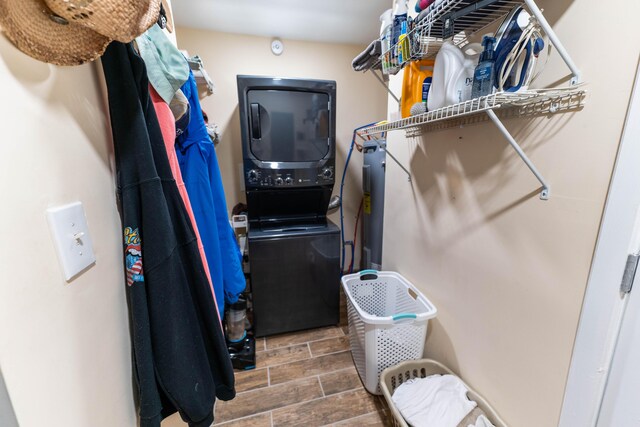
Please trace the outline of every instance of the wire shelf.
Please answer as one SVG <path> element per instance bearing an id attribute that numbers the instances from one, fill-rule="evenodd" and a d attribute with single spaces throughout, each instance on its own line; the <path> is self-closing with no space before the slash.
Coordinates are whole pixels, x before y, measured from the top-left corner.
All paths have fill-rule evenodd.
<path id="1" fill-rule="evenodd" d="M 505 16 L 516 6 L 523 4 L 523 0 L 442 0 L 439 4 L 432 4 L 430 12 L 418 22 L 412 21 L 406 38 L 403 42 L 395 44 L 381 54 L 384 74 L 395 74 L 409 61 L 435 57 L 446 39 L 450 39 L 457 46 L 461 47 L 469 43 L 469 39 L 474 35 L 484 33 L 484 29 Z M 403 61 L 399 62 L 398 53 L 403 47 L 405 53 L 409 52 L 409 55 L 404 55 Z M 459 17 L 454 15 L 467 8 L 474 9 Z M 452 23 L 452 28 L 445 28 L 447 23 Z"/>
<path id="2" fill-rule="evenodd" d="M 580 71 L 546 19 L 534 0 L 437 0 L 418 22 L 409 19 L 407 35 L 401 42 L 383 51 L 380 59 L 384 74 L 395 74 L 409 61 L 434 57 L 447 39 L 460 48 L 468 44 L 473 36 L 481 35 L 492 29 L 493 24 L 506 15 L 516 6 L 525 5 L 540 32 L 548 36 L 548 43 L 555 48 L 571 72 L 571 86 L 566 88 L 540 89 L 517 92 L 499 92 L 441 108 L 418 115 L 390 122 L 384 122 L 359 130 L 358 135 L 362 138 L 395 130 L 406 130 L 407 137 L 415 137 L 429 131 L 482 122 L 488 120 L 492 121 L 509 144 L 541 184 L 540 199 L 547 200 L 550 196 L 550 185 L 498 117 L 514 117 L 553 114 L 582 108 L 586 92 L 580 87 L 581 77 Z M 401 167 L 411 180 L 411 172 L 395 158 L 390 156 Z M 393 97 L 400 102 L 396 96 L 385 85 Z M 382 77 L 377 78 L 384 84 Z"/>
<path id="3" fill-rule="evenodd" d="M 584 104 L 585 90 L 573 87 L 573 88 L 533 90 L 521 92 L 500 92 L 445 107 L 410 117 L 365 128 L 359 131 L 359 135 L 373 135 L 395 130 L 405 129 L 411 131 L 410 137 L 420 134 L 420 129 L 429 125 L 444 122 L 451 122 L 446 125 L 460 125 L 477 123 L 479 114 L 489 110 L 509 110 L 513 114 L 519 116 L 550 114 L 581 108 Z"/>
<path id="4" fill-rule="evenodd" d="M 445 0 L 423 20 L 416 25 L 416 29 L 420 58 L 431 58 L 435 56 L 444 42 L 448 38 L 447 33 L 451 35 L 452 42 L 457 46 L 463 46 L 469 43 L 469 39 L 474 35 L 484 33 L 484 29 L 505 16 L 517 5 L 522 5 L 523 1 L 503 0 L 495 1 L 483 6 L 476 0 Z M 452 29 L 445 28 L 451 17 L 457 12 L 469 7 L 474 7 L 479 4 L 478 8 L 452 20 Z"/>

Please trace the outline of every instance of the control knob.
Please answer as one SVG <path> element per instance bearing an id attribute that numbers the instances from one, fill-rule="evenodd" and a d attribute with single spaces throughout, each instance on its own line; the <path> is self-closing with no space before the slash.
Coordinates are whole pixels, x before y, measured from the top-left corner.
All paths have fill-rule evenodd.
<path id="1" fill-rule="evenodd" d="M 293 184 L 293 179 L 291 177 L 287 177 L 285 178 L 285 182 L 288 186 L 289 185 Z"/>
<path id="2" fill-rule="evenodd" d="M 326 179 L 330 179 L 333 175 L 333 171 L 329 168 L 324 168 L 322 172 L 322 176 Z"/>
<path id="3" fill-rule="evenodd" d="M 249 181 L 253 182 L 257 181 L 258 177 L 258 173 L 257 171 L 252 169 L 248 173 L 248 177 Z"/>
<path id="4" fill-rule="evenodd" d="M 282 185 L 284 181 L 283 178 L 279 177 L 278 176 L 275 180 L 275 184 L 278 185 Z"/>

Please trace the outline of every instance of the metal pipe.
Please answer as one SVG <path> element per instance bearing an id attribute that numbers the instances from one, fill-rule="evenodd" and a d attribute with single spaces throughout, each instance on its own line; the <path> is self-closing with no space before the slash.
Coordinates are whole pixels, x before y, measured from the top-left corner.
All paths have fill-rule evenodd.
<path id="1" fill-rule="evenodd" d="M 539 9 L 534 0 L 524 0 L 529 9 L 535 17 L 538 22 L 548 36 L 550 40 L 574 76 L 571 80 L 571 84 L 574 85 L 580 83 L 581 76 L 581 72 L 573 61 L 569 54 L 544 16 L 541 10 Z"/>
<path id="2" fill-rule="evenodd" d="M 502 123 L 493 110 L 486 110 L 487 114 L 510 144 L 524 162 L 542 185 L 543 187 L 540 197 L 543 200 L 548 200 L 550 192 L 550 188 L 546 181 L 512 136 L 511 135 Z"/>

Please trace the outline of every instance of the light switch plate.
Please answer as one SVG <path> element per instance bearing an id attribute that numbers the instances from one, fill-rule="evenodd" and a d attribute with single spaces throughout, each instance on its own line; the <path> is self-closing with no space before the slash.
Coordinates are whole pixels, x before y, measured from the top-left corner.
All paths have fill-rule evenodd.
<path id="1" fill-rule="evenodd" d="M 59 260 L 63 270 L 65 278 L 68 281 L 77 275 L 91 265 L 95 263 L 95 257 L 84 211 L 81 201 L 66 205 L 47 209 L 47 215 L 49 224 L 58 255 Z"/>

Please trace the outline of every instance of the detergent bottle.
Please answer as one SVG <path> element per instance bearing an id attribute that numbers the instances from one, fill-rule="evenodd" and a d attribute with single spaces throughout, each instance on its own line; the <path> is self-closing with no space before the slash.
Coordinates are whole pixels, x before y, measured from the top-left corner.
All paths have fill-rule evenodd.
<path id="1" fill-rule="evenodd" d="M 402 119 L 411 116 L 411 109 L 415 104 L 422 103 L 426 105 L 429 91 L 431 86 L 434 67 L 434 60 L 428 59 L 410 62 L 404 69 L 401 103 L 401 111 Z"/>
<path id="2" fill-rule="evenodd" d="M 430 111 L 450 105 L 466 101 L 471 99 L 474 70 L 478 61 L 478 57 L 482 49 L 481 45 L 477 43 L 470 44 L 464 47 L 464 51 L 456 46 L 450 41 L 446 41 L 442 46 L 436 56 L 433 74 L 432 84 L 430 88 L 427 103 L 428 110 Z"/>

